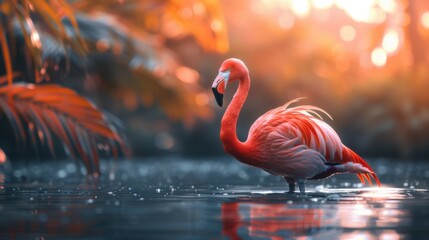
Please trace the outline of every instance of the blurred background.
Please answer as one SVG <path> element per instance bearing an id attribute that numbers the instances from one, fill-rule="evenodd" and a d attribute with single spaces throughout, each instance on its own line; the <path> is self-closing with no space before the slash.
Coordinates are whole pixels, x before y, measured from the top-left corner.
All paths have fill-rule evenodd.
<path id="1" fill-rule="evenodd" d="M 178 155 L 192 157 L 205 157 L 225 155 L 219 139 L 220 120 L 225 109 L 216 106 L 210 87 L 223 60 L 230 57 L 240 58 L 248 65 L 252 82 L 252 86 L 238 123 L 239 137 L 244 141 L 251 125 L 258 117 L 267 111 L 297 97 L 308 97 L 300 103 L 315 105 L 324 109 L 331 114 L 334 120 L 325 120 L 338 132 L 344 143 L 364 157 L 382 157 L 394 159 L 429 159 L 429 72 L 427 68 L 429 29 L 429 2 L 421 0 L 233 0 L 144 0 L 28 1 L 1 1 L 0 6 L 3 32 L 6 38 L 3 42 L 0 85 L 6 86 L 7 62 L 4 45 L 9 48 L 13 83 L 59 84 L 74 90 L 91 101 L 113 121 L 120 125 L 135 157 Z M 14 136 L 14 131 L 6 117 L 0 117 L 0 158 L 27 158 L 36 154 L 42 158 L 50 157 L 49 150 L 38 141 L 39 148 L 17 145 Z M 236 85 L 229 85 L 225 97 L 228 104 L 236 89 Z"/>

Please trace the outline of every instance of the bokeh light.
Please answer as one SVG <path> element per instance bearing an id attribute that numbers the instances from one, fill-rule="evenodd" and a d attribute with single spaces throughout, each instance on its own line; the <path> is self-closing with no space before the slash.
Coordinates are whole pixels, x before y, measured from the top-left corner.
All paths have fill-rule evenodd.
<path id="1" fill-rule="evenodd" d="M 312 0 L 311 2 L 313 7 L 317 9 L 327 9 L 333 6 L 333 5 L 335 1 L 333 0 Z"/>
<path id="2" fill-rule="evenodd" d="M 343 26 L 340 30 L 340 35 L 343 40 L 347 42 L 353 41 L 355 39 L 356 33 L 355 29 L 351 26 L 347 25 L 345 26 Z"/>
<path id="3" fill-rule="evenodd" d="M 199 77 L 199 76 L 198 72 L 190 68 L 183 66 L 181 66 L 176 69 L 176 77 L 182 81 L 186 83 L 190 83 L 191 84 L 196 83 Z"/>
<path id="4" fill-rule="evenodd" d="M 398 31 L 394 29 L 389 29 L 385 34 L 382 41 L 382 45 L 385 51 L 390 54 L 393 53 L 398 50 L 400 42 L 400 39 Z"/>
<path id="5" fill-rule="evenodd" d="M 429 28 L 429 11 L 427 11 L 423 13 L 421 17 L 421 21 L 422 25 L 426 28 Z"/>
<path id="6" fill-rule="evenodd" d="M 311 9 L 310 7 L 311 7 L 308 1 L 309 0 L 292 0 L 291 3 L 291 10 L 299 17 L 304 17 L 308 15 Z"/>
<path id="7" fill-rule="evenodd" d="M 175 143 L 175 141 L 174 139 L 169 133 L 165 132 L 161 132 L 155 136 L 155 146 L 160 149 L 163 150 L 168 150 L 174 147 Z"/>
<path id="8" fill-rule="evenodd" d="M 203 93 L 198 93 L 200 94 L 196 95 L 195 100 L 198 105 L 203 106 L 208 104 L 210 99 L 208 95 L 209 94 Z"/>
<path id="9" fill-rule="evenodd" d="M 378 47 L 373 50 L 371 54 L 371 60 L 374 65 L 378 67 L 381 67 L 385 65 L 387 60 L 387 55 L 386 51 L 382 48 Z"/>

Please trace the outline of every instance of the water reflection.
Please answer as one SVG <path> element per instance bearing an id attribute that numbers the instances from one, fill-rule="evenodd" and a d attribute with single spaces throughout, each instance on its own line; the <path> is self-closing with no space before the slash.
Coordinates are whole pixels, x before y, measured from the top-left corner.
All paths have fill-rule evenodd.
<path id="1" fill-rule="evenodd" d="M 386 181 L 383 188 L 340 188 L 330 185 L 308 186 L 308 196 L 285 194 L 284 182 L 270 184 L 270 179 L 251 169 L 242 169 L 240 164 L 203 163 L 172 161 L 169 166 L 170 172 L 165 170 L 165 166 L 158 162 L 144 163 L 120 163 L 114 179 L 106 174 L 97 179 L 88 179 L 78 176 L 76 168 L 57 168 L 52 163 L 32 168 L 30 180 L 23 180 L 14 173 L 26 168 L 15 168 L 7 174 L 0 173 L 0 239 L 83 239 L 272 239 L 426 239 L 429 226 L 429 217 L 427 180 L 425 171 L 420 171 L 415 179 L 398 179 L 396 183 Z M 393 188 L 387 186 L 403 186 L 403 182 L 409 184 L 406 188 Z M 256 179 L 261 185 L 249 183 L 250 179 Z M 238 181 L 237 172 L 246 177 Z M 66 178 L 62 171 L 68 172 Z"/>
<path id="2" fill-rule="evenodd" d="M 4 189 L 4 187 L 5 175 L 2 173 L 0 173 L 0 190 Z"/>
<path id="3" fill-rule="evenodd" d="M 411 213 L 397 202 L 407 196 L 405 189 L 389 188 L 383 189 L 365 189 L 357 192 L 350 189 L 344 192 L 340 190 L 336 193 L 326 192 L 322 195 L 310 196 L 306 199 L 288 198 L 281 202 L 275 201 L 269 196 L 252 201 L 245 199 L 238 199 L 232 202 L 226 202 L 221 205 L 222 234 L 234 240 L 258 237 L 266 239 L 303 238 L 311 237 L 327 239 L 399 239 L 403 237 L 395 229 L 412 226 Z M 335 201 L 324 201 L 332 197 Z"/>
<path id="4" fill-rule="evenodd" d="M 308 206 L 294 205 L 282 203 L 260 203 L 238 202 L 225 202 L 221 206 L 223 228 L 221 233 L 235 240 L 242 239 L 239 234 L 241 227 L 247 231 L 246 235 L 253 237 L 261 237 L 275 240 L 287 237 L 314 236 L 321 235 L 334 237 L 339 235 L 336 226 L 339 218 L 333 213 L 332 209 L 324 209 L 319 206 Z"/>

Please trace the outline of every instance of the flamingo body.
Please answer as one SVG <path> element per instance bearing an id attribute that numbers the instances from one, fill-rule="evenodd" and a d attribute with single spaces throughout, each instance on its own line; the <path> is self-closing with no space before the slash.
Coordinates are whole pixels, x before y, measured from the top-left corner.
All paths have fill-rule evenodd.
<path id="1" fill-rule="evenodd" d="M 250 84 L 250 80 L 247 68 L 242 61 L 234 58 L 224 61 L 214 82 L 212 87 L 217 101 L 221 106 L 223 93 L 229 82 L 239 80 L 239 87 L 222 119 L 220 135 L 225 151 L 232 155 L 239 161 L 252 166 L 258 167 L 272 174 L 282 176 L 286 179 L 289 184 L 290 193 L 294 191 L 294 182 L 298 182 L 301 192 L 305 192 L 304 185 L 304 179 L 321 179 L 336 173 L 356 173 L 361 181 L 365 184 L 365 179 L 372 185 L 371 177 L 380 185 L 378 178 L 366 161 L 341 143 L 340 139 L 336 132 L 322 119 L 321 114 L 330 117 L 328 113 L 317 107 L 309 105 L 303 105 L 292 108 L 288 107 L 293 103 L 297 102 L 301 99 L 292 100 L 282 106 L 269 111 L 257 119 L 250 129 L 246 142 L 239 141 L 236 135 L 236 124 L 241 109 L 246 99 Z"/>

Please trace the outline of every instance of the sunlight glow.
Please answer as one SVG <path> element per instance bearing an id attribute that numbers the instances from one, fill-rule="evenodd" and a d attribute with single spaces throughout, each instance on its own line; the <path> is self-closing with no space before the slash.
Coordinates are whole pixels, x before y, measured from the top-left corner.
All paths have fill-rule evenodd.
<path id="1" fill-rule="evenodd" d="M 309 0 L 292 0 L 291 5 L 291 10 L 299 17 L 306 17 L 309 13 L 311 9 L 311 7 L 308 1 Z"/>
<path id="2" fill-rule="evenodd" d="M 395 0 L 379 0 L 378 3 L 379 7 L 384 11 L 390 13 L 392 13 L 396 11 L 398 6 Z"/>
<path id="3" fill-rule="evenodd" d="M 380 187 L 376 188 L 365 188 L 365 191 L 367 191 L 361 195 L 366 198 L 377 199 L 382 200 L 392 198 L 396 199 L 400 199 L 404 198 L 404 196 L 400 194 L 401 189 L 400 188 L 384 187 Z"/>
<path id="4" fill-rule="evenodd" d="M 340 36 L 344 41 L 349 42 L 355 39 L 356 33 L 355 29 L 351 26 L 348 25 L 344 26 L 340 29 Z"/>
<path id="5" fill-rule="evenodd" d="M 312 0 L 311 3 L 314 8 L 319 9 L 327 9 L 333 6 L 334 2 L 334 0 Z"/>
<path id="6" fill-rule="evenodd" d="M 31 32 L 30 37 L 31 43 L 37 48 L 41 48 L 42 43 L 41 42 L 40 37 L 37 31 L 33 31 L 35 32 Z"/>
<path id="7" fill-rule="evenodd" d="M 374 65 L 378 67 L 381 67 L 385 65 L 387 60 L 387 55 L 386 51 L 382 48 L 378 47 L 373 50 L 371 54 L 371 60 Z"/>
<path id="8" fill-rule="evenodd" d="M 390 54 L 394 53 L 398 49 L 400 41 L 399 32 L 393 29 L 391 29 L 387 31 L 383 38 L 382 42 L 382 46 L 386 52 Z"/>
<path id="9" fill-rule="evenodd" d="M 265 14 L 271 10 L 276 10 L 279 8 L 283 10 L 289 10 L 296 16 L 300 18 L 307 17 L 312 9 L 317 10 L 331 9 L 331 8 L 335 7 L 343 11 L 356 22 L 374 24 L 378 24 L 386 21 L 387 15 L 397 12 L 399 7 L 398 3 L 394 0 L 362 0 L 358 1 L 354 0 L 276 0 L 254 0 L 251 4 L 251 9 L 255 12 L 261 14 Z"/>
<path id="10" fill-rule="evenodd" d="M 379 23 L 384 21 L 386 17 L 384 12 L 379 9 L 374 8 L 376 1 L 374 0 L 363 0 L 359 1 L 349 0 L 336 0 L 335 4 L 338 8 L 342 9 L 354 20 L 358 22 L 371 23 Z"/>
<path id="11" fill-rule="evenodd" d="M 352 232 L 344 234 L 340 237 L 340 240 L 368 240 L 373 239 L 371 234 L 367 232 L 355 231 Z"/>
<path id="12" fill-rule="evenodd" d="M 358 22 L 367 22 L 372 18 L 371 9 L 372 9 L 374 5 L 374 1 L 372 0 L 363 0 L 359 1 L 349 0 L 343 0 L 339 1 L 336 1 L 336 4 L 339 8 L 344 9 L 349 16 L 354 20 Z"/>
<path id="13" fill-rule="evenodd" d="M 37 30 L 34 25 L 32 20 L 30 18 L 26 18 L 25 20 L 30 30 L 30 40 L 32 45 L 36 48 L 40 48 L 42 47 L 42 43 L 40 39 L 40 37 Z"/>
<path id="14" fill-rule="evenodd" d="M 428 28 L 429 28 L 429 11 L 427 11 L 423 13 L 421 17 L 421 22 L 423 26 L 423 27 Z"/>
<path id="15" fill-rule="evenodd" d="M 394 230 L 386 230 L 382 232 L 379 237 L 381 237 L 378 239 L 383 240 L 397 240 L 401 239 L 401 236 Z"/>

